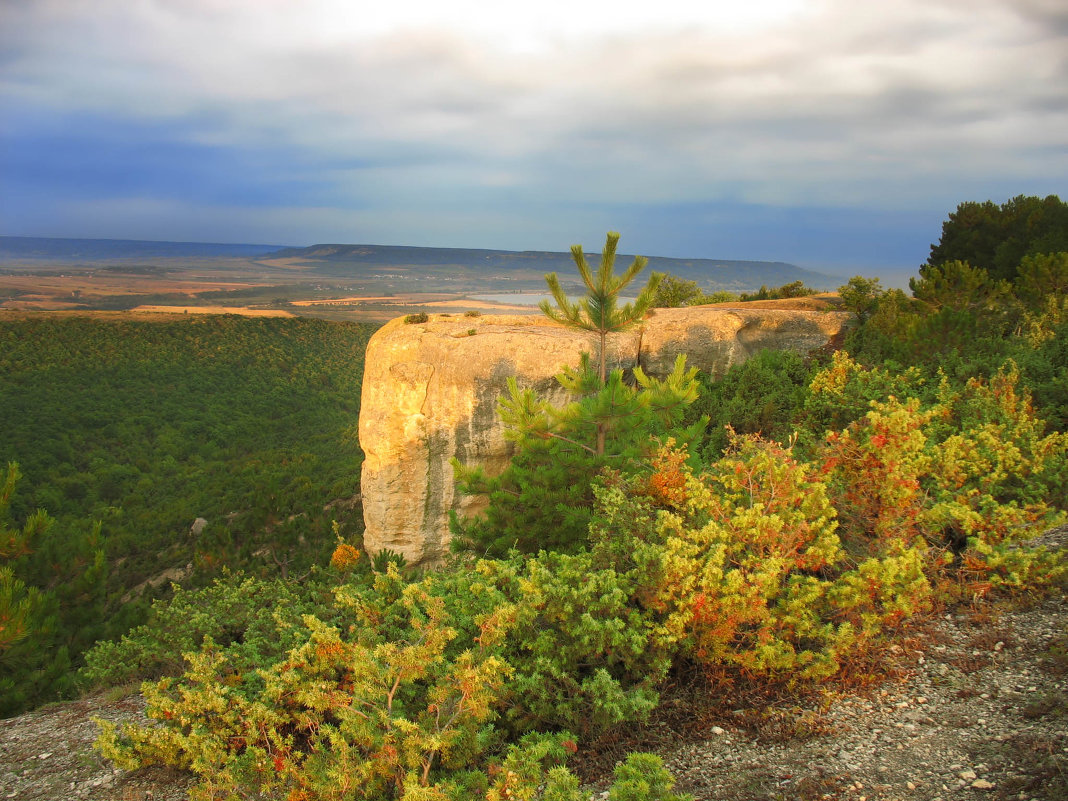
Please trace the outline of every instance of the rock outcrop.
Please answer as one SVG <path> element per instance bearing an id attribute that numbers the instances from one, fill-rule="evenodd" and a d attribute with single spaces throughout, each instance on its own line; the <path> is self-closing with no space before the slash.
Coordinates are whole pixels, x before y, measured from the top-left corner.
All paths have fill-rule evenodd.
<path id="1" fill-rule="evenodd" d="M 596 336 L 568 329 L 538 316 L 466 316 L 432 315 L 426 323 L 407 323 L 401 318 L 391 321 L 373 336 L 367 347 L 359 426 L 360 442 L 365 454 L 361 484 L 365 524 L 365 545 L 372 553 L 387 549 L 402 554 L 410 564 L 434 563 L 447 551 L 449 510 L 465 515 L 477 512 L 485 500 L 456 492 L 450 460 L 455 456 L 464 464 L 481 464 L 490 471 L 503 469 L 511 454 L 496 412 L 497 399 L 505 392 L 507 378 L 515 375 L 520 385 L 562 402 L 566 397 L 553 377 L 566 365 L 578 366 L 581 352 L 596 353 Z M 828 345 L 844 328 L 850 316 L 847 312 L 713 306 L 658 310 L 639 328 L 609 337 L 609 365 L 628 369 L 639 364 L 650 376 L 668 373 L 678 353 L 688 354 L 688 363 L 716 376 L 763 348 L 807 351 Z"/>

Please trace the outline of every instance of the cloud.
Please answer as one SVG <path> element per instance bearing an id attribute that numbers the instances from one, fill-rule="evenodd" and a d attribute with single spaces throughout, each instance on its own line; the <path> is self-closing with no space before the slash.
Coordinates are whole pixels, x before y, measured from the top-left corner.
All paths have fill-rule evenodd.
<path id="1" fill-rule="evenodd" d="M 425 230 L 469 231 L 469 245 L 526 221 L 531 230 L 558 231 L 560 219 L 600 221 L 628 203 L 651 209 L 697 209 L 730 202 L 742 209 L 862 208 L 871 213 L 944 213 L 962 200 L 1055 192 L 1068 177 L 1068 13 L 1053 0 L 910 0 L 876 5 L 834 0 L 698 4 L 669 0 L 627 11 L 604 3 L 485 4 L 481 2 L 360 4 L 331 0 L 295 4 L 278 0 L 165 0 L 134 4 L 115 0 L 39 0 L 0 5 L 0 103 L 17 113 L 0 122 L 0 135 L 21 143 L 39 139 L 40 169 L 47 172 L 45 143 L 55 146 L 55 164 L 67 163 L 85 137 L 55 135 L 54 119 L 93 120 L 97 145 L 86 149 L 85 192 L 95 169 L 100 197 L 147 194 L 192 203 L 358 210 L 391 232 L 404 216 Z M 108 181 L 105 140 L 132 130 L 158 158 L 193 165 L 168 185 L 167 169 L 149 164 L 136 187 Z"/>

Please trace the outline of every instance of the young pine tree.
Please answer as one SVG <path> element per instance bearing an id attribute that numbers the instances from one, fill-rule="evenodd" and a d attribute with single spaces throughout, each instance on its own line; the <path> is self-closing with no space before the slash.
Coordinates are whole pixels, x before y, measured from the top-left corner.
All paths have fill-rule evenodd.
<path id="1" fill-rule="evenodd" d="M 619 306 L 619 297 L 622 290 L 634 280 L 649 261 L 644 257 L 637 255 L 625 272 L 618 276 L 613 272 L 620 233 L 609 231 L 596 275 L 585 257 L 581 245 L 573 245 L 571 249 L 572 257 L 587 288 L 587 295 L 581 300 L 573 304 L 567 297 L 555 273 L 546 274 L 546 281 L 556 303 L 555 307 L 547 300 L 541 301 L 540 308 L 550 319 L 571 327 L 596 332 L 599 337 L 598 377 L 602 388 L 607 381 L 606 350 L 607 334 L 623 331 L 641 321 L 652 305 L 663 276 L 657 272 L 653 274 L 634 302 Z M 607 426 L 599 423 L 596 430 L 596 456 L 604 455 Z"/>
<path id="2" fill-rule="evenodd" d="M 483 517 L 465 522 L 453 521 L 454 542 L 499 556 L 514 547 L 522 551 L 568 550 L 585 542 L 593 501 L 591 481 L 606 465 L 621 470 L 644 453 L 658 437 L 672 437 L 681 442 L 692 442 L 708 422 L 706 417 L 683 429 L 684 410 L 698 397 L 696 369 L 686 369 L 684 356 L 678 359 L 671 374 L 661 379 L 646 376 L 638 366 L 633 369 L 634 384 L 625 381 L 623 370 L 606 371 L 606 336 L 638 323 L 651 306 L 661 276 L 654 274 L 635 302 L 619 306 L 619 293 L 634 279 L 647 262 L 637 257 L 627 271 L 616 277 L 613 269 L 619 234 L 609 233 L 596 276 L 577 245 L 571 249 L 588 294 L 575 304 L 567 299 L 555 274 L 545 276 L 557 305 L 544 302 L 541 309 L 551 318 L 566 325 L 598 333 L 600 351 L 595 367 L 589 354 L 584 354 L 579 368 L 565 368 L 556 378 L 574 399 L 558 408 L 510 379 L 508 394 L 499 400 L 498 411 L 517 450 L 510 466 L 500 476 L 490 477 L 478 469 L 466 468 L 454 461 L 454 468 L 464 492 L 489 495 L 489 505 Z"/>

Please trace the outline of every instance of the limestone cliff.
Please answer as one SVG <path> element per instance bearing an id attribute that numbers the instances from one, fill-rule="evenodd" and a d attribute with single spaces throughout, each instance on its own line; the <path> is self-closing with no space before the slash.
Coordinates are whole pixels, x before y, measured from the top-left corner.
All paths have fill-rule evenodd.
<path id="1" fill-rule="evenodd" d="M 365 545 L 373 553 L 387 548 L 404 555 L 409 563 L 433 563 L 447 548 L 449 510 L 468 515 L 478 510 L 481 499 L 456 493 L 450 461 L 454 455 L 466 464 L 479 463 L 491 471 L 503 468 L 511 454 L 495 409 L 508 377 L 562 402 L 565 396 L 553 377 L 566 365 L 578 366 L 581 352 L 596 352 L 596 336 L 571 330 L 536 316 L 462 316 L 434 315 L 425 323 L 406 324 L 403 318 L 388 323 L 373 336 L 367 347 L 359 426 L 360 443 L 365 453 L 361 484 L 365 524 Z M 689 364 L 716 375 L 763 348 L 807 351 L 827 345 L 848 323 L 848 312 L 710 306 L 658 310 L 638 329 L 609 337 L 609 362 L 611 367 L 640 367 L 651 375 L 668 373 L 678 353 L 687 353 Z"/>

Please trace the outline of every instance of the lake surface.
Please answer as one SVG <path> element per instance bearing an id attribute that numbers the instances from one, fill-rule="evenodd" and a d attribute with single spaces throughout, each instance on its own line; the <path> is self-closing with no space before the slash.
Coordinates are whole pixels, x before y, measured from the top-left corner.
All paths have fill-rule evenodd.
<path id="1" fill-rule="evenodd" d="M 552 302 L 552 295 L 547 293 L 538 294 L 534 293 L 492 293 L 488 294 L 470 295 L 472 299 L 495 303 L 537 306 L 543 299 Z M 622 304 L 633 302 L 636 298 L 630 297 L 621 297 L 618 301 Z M 575 302 L 579 301 L 585 296 L 568 296 L 568 301 Z"/>

